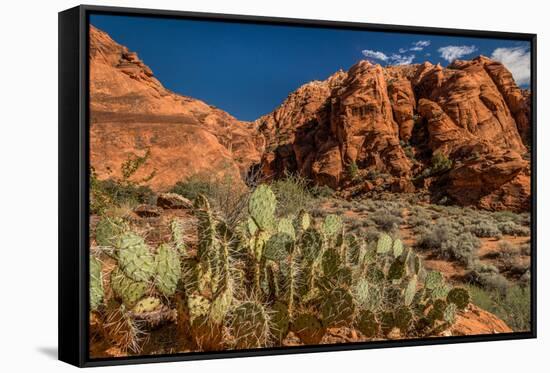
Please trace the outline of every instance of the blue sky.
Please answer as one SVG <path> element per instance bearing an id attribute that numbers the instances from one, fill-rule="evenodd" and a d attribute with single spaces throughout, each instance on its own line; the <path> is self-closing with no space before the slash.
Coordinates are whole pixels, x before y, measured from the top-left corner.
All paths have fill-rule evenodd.
<path id="1" fill-rule="evenodd" d="M 529 53 L 529 43 L 524 41 L 438 36 L 422 34 L 408 34 L 306 27 L 264 25 L 108 15 L 91 15 L 90 23 L 108 33 L 117 42 L 138 53 L 139 57 L 152 69 L 156 77 L 169 89 L 178 93 L 200 99 L 224 110 L 242 120 L 253 120 L 273 110 L 294 90 L 303 84 L 312 80 L 323 80 L 339 69 L 346 70 L 364 58 L 383 65 L 431 62 L 446 65 L 456 58 L 469 59 L 481 54 L 500 60 L 510 69 L 519 84 L 524 87 L 528 87 L 530 74 Z"/>

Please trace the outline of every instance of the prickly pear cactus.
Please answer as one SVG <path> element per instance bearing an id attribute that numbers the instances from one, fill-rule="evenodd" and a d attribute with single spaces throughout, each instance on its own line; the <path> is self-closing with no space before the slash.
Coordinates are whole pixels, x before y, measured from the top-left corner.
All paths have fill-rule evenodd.
<path id="1" fill-rule="evenodd" d="M 353 265 L 359 265 L 360 259 L 362 252 L 362 245 L 360 240 L 353 234 L 346 234 L 345 239 L 345 243 L 347 250 L 346 249 L 347 255 L 347 261 Z"/>
<path id="2" fill-rule="evenodd" d="M 137 302 L 135 306 L 132 308 L 132 312 L 133 312 L 137 314 L 142 314 L 155 311 L 155 310 L 159 309 L 162 305 L 161 301 L 159 298 L 153 297 L 145 297 Z"/>
<path id="3" fill-rule="evenodd" d="M 296 233 L 292 219 L 288 218 L 283 218 L 279 220 L 277 230 L 280 233 L 288 235 L 293 240 L 297 239 L 296 238 Z"/>
<path id="4" fill-rule="evenodd" d="M 211 303 L 208 299 L 200 295 L 196 294 L 193 294 L 187 298 L 187 304 L 189 312 L 189 315 L 191 323 L 200 318 L 207 316 L 210 310 Z"/>
<path id="5" fill-rule="evenodd" d="M 413 319 L 413 315 L 409 307 L 403 306 L 397 309 L 394 313 L 394 318 L 395 326 L 400 329 L 402 334 L 406 334 L 411 325 Z"/>
<path id="6" fill-rule="evenodd" d="M 311 313 L 300 313 L 292 322 L 291 329 L 301 340 L 304 344 L 309 345 L 318 345 L 327 330 L 315 315 Z"/>
<path id="7" fill-rule="evenodd" d="M 101 269 L 102 267 L 100 260 L 95 257 L 91 255 L 89 260 L 90 270 L 90 277 L 89 281 L 90 297 L 90 309 L 93 311 L 97 310 L 103 299 L 104 295 L 104 292 Z"/>
<path id="8" fill-rule="evenodd" d="M 389 267 L 387 275 L 387 279 L 391 281 L 392 280 L 400 280 L 404 277 L 406 269 L 405 263 L 399 258 L 396 258 Z"/>
<path id="9" fill-rule="evenodd" d="M 182 255 L 186 255 L 186 248 L 183 236 L 183 230 L 181 222 L 177 219 L 173 219 L 170 223 L 171 236 L 174 246 L 178 252 Z"/>
<path id="10" fill-rule="evenodd" d="M 457 310 L 457 306 L 455 303 L 451 303 L 446 306 L 446 307 L 443 314 L 443 320 L 449 324 L 453 324 L 455 322 Z"/>
<path id="11" fill-rule="evenodd" d="M 158 290 L 168 297 L 174 294 L 177 284 L 181 277 L 181 268 L 178 253 L 167 244 L 161 244 L 155 257 L 156 273 L 155 280 L 155 284 Z"/>
<path id="12" fill-rule="evenodd" d="M 328 327 L 332 327 L 344 325 L 351 321 L 355 308 L 352 296 L 349 291 L 343 288 L 337 288 L 325 296 L 320 307 L 321 316 L 324 326 Z"/>
<path id="13" fill-rule="evenodd" d="M 355 321 L 355 324 L 357 328 L 365 337 L 369 338 L 373 338 L 378 334 L 380 329 L 380 325 L 376 318 L 375 314 L 368 310 L 363 310 L 359 312 L 359 313 Z"/>
<path id="14" fill-rule="evenodd" d="M 402 242 L 400 239 L 396 239 L 393 244 L 393 254 L 395 258 L 396 258 L 402 255 L 404 249 L 403 246 Z"/>
<path id="15" fill-rule="evenodd" d="M 450 289 L 445 283 L 441 283 L 441 284 L 434 288 L 430 291 L 430 297 L 435 300 L 436 299 L 446 299 Z"/>
<path id="16" fill-rule="evenodd" d="M 234 293 L 233 286 L 230 281 L 215 297 L 212 303 L 210 311 L 210 318 L 213 322 L 217 324 L 221 324 L 225 318 L 229 311 L 234 298 Z"/>
<path id="17" fill-rule="evenodd" d="M 129 229 L 127 223 L 123 219 L 116 217 L 103 217 L 98 223 L 95 230 L 96 241 L 97 245 L 102 246 L 106 246 L 115 247 L 118 238 L 125 232 Z"/>
<path id="18" fill-rule="evenodd" d="M 410 306 L 412 303 L 414 299 L 416 293 L 417 283 L 417 278 L 415 274 L 408 282 L 404 292 L 404 302 L 405 306 Z"/>
<path id="19" fill-rule="evenodd" d="M 197 256 L 203 263 L 211 259 L 213 255 L 217 252 L 216 245 L 216 223 L 208 200 L 205 195 L 199 194 L 194 201 L 194 206 L 195 208 L 194 213 L 197 218 L 198 222 L 197 228 L 198 242 Z"/>
<path id="20" fill-rule="evenodd" d="M 120 268 L 116 267 L 111 273 L 110 284 L 116 296 L 121 299 L 126 306 L 130 308 L 134 306 L 145 294 L 149 286 L 146 282 L 135 281 L 135 280 L 125 275 L 125 273 Z"/>
<path id="21" fill-rule="evenodd" d="M 387 234 L 386 233 L 382 233 L 379 237 L 378 239 L 376 252 L 379 254 L 384 254 L 389 253 L 392 249 L 393 242 L 391 237 Z"/>
<path id="22" fill-rule="evenodd" d="M 444 319 L 444 315 L 447 305 L 445 301 L 441 299 L 436 299 L 438 300 L 435 300 L 432 307 L 428 313 L 428 318 L 431 322 L 432 324 L 436 322 L 437 321 L 443 321 Z"/>
<path id="23" fill-rule="evenodd" d="M 325 217 L 321 229 L 325 236 L 330 239 L 334 239 L 337 235 L 341 233 L 343 226 L 342 219 L 338 215 L 330 214 Z"/>
<path id="24" fill-rule="evenodd" d="M 441 286 L 444 282 L 443 276 L 440 272 L 436 271 L 432 271 L 427 273 L 425 280 L 425 287 L 430 290 L 432 290 L 436 288 Z"/>
<path id="25" fill-rule="evenodd" d="M 322 258 L 322 267 L 323 273 L 325 277 L 330 278 L 335 277 L 342 264 L 341 258 L 338 253 L 334 249 L 330 248 L 330 249 L 326 250 Z"/>
<path id="26" fill-rule="evenodd" d="M 274 219 L 274 215 L 276 207 L 276 198 L 270 187 L 266 185 L 260 185 L 255 190 L 250 197 L 248 209 L 250 215 L 258 227 L 263 230 L 269 230 L 273 227 Z"/>
<path id="27" fill-rule="evenodd" d="M 468 305 L 470 301 L 470 296 L 468 290 L 458 287 L 454 287 L 456 288 L 451 289 L 447 295 L 447 302 L 451 304 L 455 304 L 458 310 L 464 310 Z"/>
<path id="28" fill-rule="evenodd" d="M 266 243 L 264 248 L 263 253 L 264 258 L 278 262 L 284 260 L 289 254 L 291 250 L 291 247 L 294 241 L 293 237 L 286 233 L 280 232 L 270 237 Z"/>
<path id="29" fill-rule="evenodd" d="M 295 230 L 300 233 L 306 231 L 310 226 L 311 222 L 311 218 L 309 214 L 305 211 L 301 210 L 296 218 L 294 222 Z"/>
<path id="30" fill-rule="evenodd" d="M 230 327 L 230 329 L 235 339 L 235 348 L 241 349 L 265 347 L 268 341 L 270 328 L 269 327 L 270 319 L 263 305 L 253 301 L 242 302 L 237 308 L 233 309 Z"/>
<path id="31" fill-rule="evenodd" d="M 277 300 L 271 308 L 271 333 L 280 344 L 288 333 L 290 322 L 287 306 L 285 303 L 278 301 Z"/>
<path id="32" fill-rule="evenodd" d="M 119 239 L 119 247 L 118 258 L 120 266 L 126 275 L 136 281 L 147 281 L 155 274 L 155 261 L 153 256 L 143 238 L 133 233 L 126 233 Z"/>
<path id="33" fill-rule="evenodd" d="M 322 236 L 320 232 L 314 228 L 311 227 L 304 231 L 299 245 L 302 255 L 307 263 L 311 264 L 319 257 L 322 252 L 323 248 L 323 241 Z"/>
<path id="34" fill-rule="evenodd" d="M 359 279 L 355 284 L 352 289 L 353 296 L 357 304 L 360 308 L 367 308 L 369 297 L 369 292 L 370 286 L 367 279 Z"/>

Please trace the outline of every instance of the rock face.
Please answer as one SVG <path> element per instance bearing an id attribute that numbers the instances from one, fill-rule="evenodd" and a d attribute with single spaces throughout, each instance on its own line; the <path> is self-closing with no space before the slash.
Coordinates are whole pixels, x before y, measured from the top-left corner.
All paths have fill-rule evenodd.
<path id="1" fill-rule="evenodd" d="M 120 165 L 130 156 L 143 156 L 149 149 L 150 157 L 134 177 L 139 181 L 154 172 L 154 177 L 146 183 L 156 190 L 165 190 L 188 176 L 204 173 L 210 176 L 229 177 L 238 182 L 251 165 L 259 162 L 264 146 L 262 137 L 257 135 L 253 124 L 239 121 L 227 113 L 198 100 L 170 92 L 153 76 L 153 72 L 132 52 L 115 42 L 105 33 L 91 26 L 90 31 L 90 137 L 91 163 L 99 178 L 120 177 Z"/>
<path id="2" fill-rule="evenodd" d="M 455 203 L 489 209 L 529 210 L 530 197 L 530 166 L 528 148 L 530 144 L 530 94 L 516 85 L 510 72 L 501 64 L 482 56 L 469 61 L 456 61 L 445 68 L 427 62 L 415 65 L 382 67 L 362 60 L 347 71 L 339 71 L 323 81 L 312 81 L 298 88 L 275 110 L 252 123 L 240 121 L 223 111 L 198 100 L 176 94 L 164 88 L 138 56 L 112 40 L 105 32 L 90 27 L 90 135 L 91 163 L 99 178 L 120 177 L 122 164 L 131 157 L 149 155 L 146 162 L 133 177 L 143 181 L 157 191 L 165 191 L 182 179 L 197 174 L 228 178 L 242 184 L 242 177 L 252 169 L 259 169 L 265 178 L 279 178 L 288 172 L 301 174 L 316 184 L 354 193 L 381 189 L 376 180 L 386 180 L 381 187 L 397 193 L 427 192 L 436 201 L 444 197 Z M 443 169 L 434 163 L 434 154 L 449 160 L 449 166 Z"/>
<path id="3" fill-rule="evenodd" d="M 370 172 L 389 174 L 394 179 L 388 183 L 392 192 L 412 192 L 418 189 L 428 188 L 437 198 L 444 196 L 459 204 L 491 209 L 528 210 L 530 195 L 530 167 L 526 145 L 530 143 L 530 95 L 517 87 L 510 73 L 502 64 L 481 56 L 470 61 L 456 61 L 446 68 L 428 63 L 417 65 L 382 67 L 362 60 L 346 72 L 339 71 L 325 81 L 308 83 L 294 92 L 273 112 L 257 120 L 258 127 L 267 140 L 268 148 L 262 159 L 262 170 L 267 177 L 277 177 L 288 171 L 297 172 L 318 184 L 327 185 L 335 189 L 345 189 L 359 182 L 352 179 L 351 167 L 364 176 Z M 432 157 L 437 153 L 449 159 L 451 166 L 445 170 L 434 171 Z M 364 187 L 355 188 L 367 190 L 370 181 L 363 178 Z M 422 181 L 429 176 L 429 182 Z"/>

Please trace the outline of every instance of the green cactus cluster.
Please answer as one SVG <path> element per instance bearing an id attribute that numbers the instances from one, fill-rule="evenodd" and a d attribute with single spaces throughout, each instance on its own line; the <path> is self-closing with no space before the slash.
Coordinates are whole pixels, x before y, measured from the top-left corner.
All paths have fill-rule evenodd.
<path id="1" fill-rule="evenodd" d="M 196 245 L 184 243 L 181 222 L 174 220 L 170 223 L 170 240 L 152 248 L 123 221 L 105 220 L 96 230 L 96 240 L 113 248 L 115 265 L 108 279 L 115 298 L 134 314 L 146 314 L 170 307 L 177 309 L 177 328 L 188 336 L 193 348 L 204 349 L 237 348 L 244 349 L 281 345 L 291 330 L 305 344 L 319 344 L 329 328 L 345 326 L 354 328 L 367 338 L 381 338 L 398 332 L 401 337 L 431 335 L 454 322 L 457 313 L 466 308 L 470 299 L 467 289 L 450 287 L 439 272 L 427 272 L 418 256 L 400 240 L 382 232 L 374 241 L 348 233 L 342 219 L 336 215 L 329 215 L 318 222 L 303 210 L 295 216 L 276 216 L 277 200 L 269 185 L 260 185 L 251 194 L 248 203 L 248 216 L 235 224 L 224 222 L 215 212 L 205 196 L 199 194 L 195 199 L 193 212 L 196 218 Z M 92 310 L 100 309 L 104 298 L 100 263 L 94 257 L 90 261 L 90 306 Z"/>

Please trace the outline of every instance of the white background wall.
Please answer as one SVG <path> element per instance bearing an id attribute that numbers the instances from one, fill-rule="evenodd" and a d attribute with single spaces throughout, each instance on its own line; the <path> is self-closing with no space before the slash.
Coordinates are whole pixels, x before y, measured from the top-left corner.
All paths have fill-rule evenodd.
<path id="1" fill-rule="evenodd" d="M 4 372 L 27 371 L 67 371 L 74 368 L 56 361 L 57 341 L 57 12 L 79 4 L 75 1 L 37 1 L 7 0 L 2 3 L 0 13 L 0 243 L 0 368 Z M 546 107 L 550 85 L 547 67 L 550 63 L 547 38 L 550 34 L 548 12 L 543 1 L 468 0 L 454 1 L 388 0 L 376 2 L 343 0 L 322 1 L 274 0 L 266 1 L 250 0 L 199 0 L 177 1 L 159 0 L 89 1 L 94 4 L 196 11 L 414 25 L 538 33 L 538 110 L 538 135 L 539 165 L 538 172 L 539 246 L 539 338 L 535 340 L 498 342 L 270 357 L 119 367 L 110 370 L 140 372 L 150 371 L 227 372 L 232 371 L 291 372 L 395 371 L 399 370 L 430 372 L 540 372 L 548 369 L 550 321 L 548 288 L 550 271 L 544 267 L 550 265 L 547 249 L 549 238 L 550 200 L 543 183 L 549 176 L 550 164 L 548 114 Z"/>

